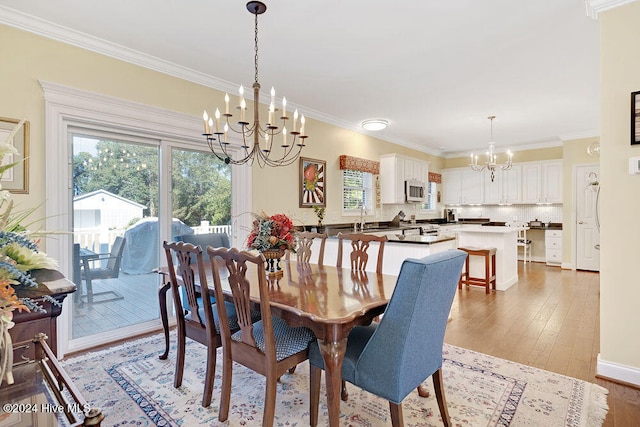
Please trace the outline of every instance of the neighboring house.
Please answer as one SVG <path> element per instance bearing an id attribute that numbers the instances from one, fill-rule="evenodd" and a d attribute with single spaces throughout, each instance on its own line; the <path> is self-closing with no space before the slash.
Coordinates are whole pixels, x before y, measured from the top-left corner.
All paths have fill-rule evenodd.
<path id="1" fill-rule="evenodd" d="M 98 190 L 74 197 L 73 205 L 74 213 L 74 229 L 78 230 L 98 228 L 104 230 L 117 228 L 122 229 L 134 218 L 142 218 L 145 206 L 109 192 L 105 190 Z"/>

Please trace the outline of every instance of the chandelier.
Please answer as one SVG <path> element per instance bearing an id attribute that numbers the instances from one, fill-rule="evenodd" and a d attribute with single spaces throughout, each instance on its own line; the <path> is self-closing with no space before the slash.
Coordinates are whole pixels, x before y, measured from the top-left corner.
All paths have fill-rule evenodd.
<path id="1" fill-rule="evenodd" d="M 501 165 L 496 162 L 497 158 L 494 152 L 495 147 L 495 143 L 493 140 L 493 121 L 496 116 L 489 116 L 488 118 L 491 124 L 491 138 L 489 144 L 489 150 L 486 152 L 487 160 L 484 165 L 478 165 L 478 155 L 471 153 L 470 157 L 471 161 L 469 165 L 473 171 L 482 172 L 484 169 L 488 169 L 490 172 L 491 181 L 493 182 L 495 177 L 495 172 L 498 167 L 503 170 L 509 170 L 512 166 L 512 161 L 513 153 L 507 151 L 508 158 L 506 163 Z"/>
<path id="2" fill-rule="evenodd" d="M 260 167 L 269 166 L 275 167 L 289 165 L 298 159 L 305 144 L 305 115 L 299 115 L 297 109 L 293 113 L 292 128 L 288 131 L 286 127 L 286 122 L 289 118 L 286 110 L 286 98 L 282 97 L 282 108 L 280 116 L 281 126 L 277 125 L 274 119 L 277 111 L 275 107 L 275 89 L 271 88 L 271 99 L 268 111 L 268 119 L 265 125 L 260 123 L 259 112 L 259 101 L 260 85 L 258 79 L 258 16 L 266 11 L 266 5 L 259 1 L 251 1 L 246 4 L 247 10 L 255 16 L 254 58 L 253 109 L 253 120 L 247 119 L 247 103 L 244 97 L 244 87 L 240 85 L 238 106 L 239 112 L 239 120 L 235 129 L 230 122 L 230 118 L 234 116 L 229 112 L 229 95 L 225 94 L 225 111 L 222 115 L 218 108 L 215 112 L 214 117 L 209 116 L 205 110 L 203 114 L 204 124 L 204 135 L 211 151 L 221 160 L 228 164 L 240 165 L 245 164 L 251 166 L 256 161 Z M 230 143 L 227 138 L 229 130 L 242 136 L 241 158 L 233 158 L 229 150 Z M 221 129 L 221 119 L 224 123 Z"/>

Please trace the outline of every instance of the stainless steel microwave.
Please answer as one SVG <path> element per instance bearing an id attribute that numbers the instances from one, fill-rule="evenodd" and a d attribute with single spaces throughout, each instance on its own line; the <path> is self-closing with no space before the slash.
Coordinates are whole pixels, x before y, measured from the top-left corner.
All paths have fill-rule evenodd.
<path id="1" fill-rule="evenodd" d="M 407 202 L 423 202 L 425 198 L 425 185 L 423 182 L 412 180 L 406 180 L 405 183 L 405 194 Z"/>

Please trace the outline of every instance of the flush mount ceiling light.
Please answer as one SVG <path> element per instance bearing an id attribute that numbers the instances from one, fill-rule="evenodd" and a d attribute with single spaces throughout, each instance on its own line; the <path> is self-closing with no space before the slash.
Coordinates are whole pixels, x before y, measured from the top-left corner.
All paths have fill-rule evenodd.
<path id="1" fill-rule="evenodd" d="M 388 125 L 388 121 L 383 119 L 368 119 L 370 120 L 366 120 L 361 123 L 362 128 L 369 131 L 379 131 L 385 129 Z"/>

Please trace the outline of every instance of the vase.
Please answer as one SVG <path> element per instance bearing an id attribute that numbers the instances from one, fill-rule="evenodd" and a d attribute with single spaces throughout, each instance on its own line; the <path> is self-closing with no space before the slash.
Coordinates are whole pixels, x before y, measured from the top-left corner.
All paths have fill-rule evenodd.
<path id="1" fill-rule="evenodd" d="M 284 254 L 284 250 L 280 249 L 270 249 L 262 251 L 262 253 L 266 260 L 266 268 L 265 268 L 268 278 L 279 278 L 283 276 L 283 273 L 280 266 L 280 261 Z"/>
<path id="2" fill-rule="evenodd" d="M 11 322 L 6 322 L 0 317 L 0 386 L 4 381 L 8 386 L 14 383 L 12 371 L 13 359 L 13 347 L 11 337 L 9 333 L 9 329 L 14 324 Z"/>

